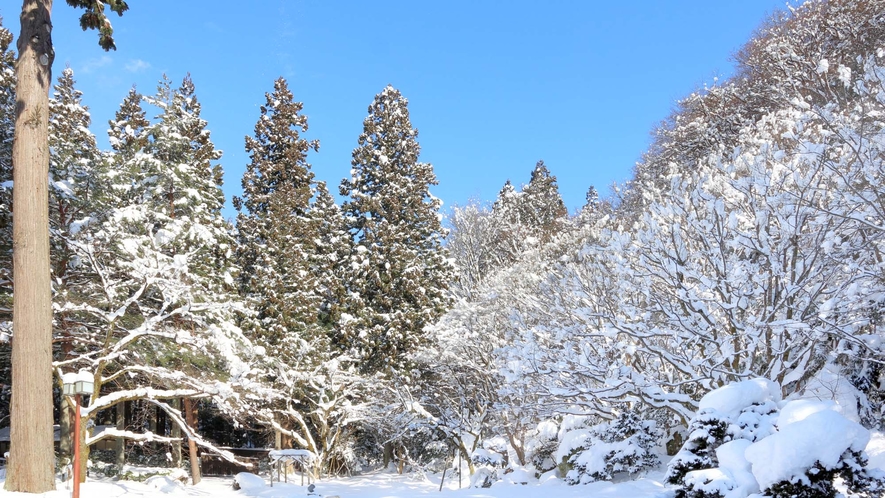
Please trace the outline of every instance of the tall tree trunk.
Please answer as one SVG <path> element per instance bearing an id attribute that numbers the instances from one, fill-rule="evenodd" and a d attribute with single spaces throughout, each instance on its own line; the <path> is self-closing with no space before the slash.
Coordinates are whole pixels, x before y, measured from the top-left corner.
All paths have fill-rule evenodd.
<path id="1" fill-rule="evenodd" d="M 121 437 L 117 437 L 115 442 L 116 460 L 116 465 L 119 473 L 121 473 L 125 464 L 125 438 Z M 126 413 L 126 402 L 121 402 L 116 405 L 116 417 L 115 415 L 116 429 L 122 431 L 126 429 L 126 421 L 125 417 Z"/>
<path id="2" fill-rule="evenodd" d="M 90 447 L 86 445 L 86 439 L 92 435 L 92 432 L 89 428 L 89 419 L 82 418 L 80 425 L 79 441 L 80 449 L 80 459 L 77 463 L 79 466 L 79 478 L 81 483 L 87 482 L 86 481 L 88 470 L 88 464 L 90 452 Z"/>
<path id="3" fill-rule="evenodd" d="M 180 438 L 182 437 L 181 429 L 177 423 L 173 423 L 171 427 L 171 437 L 179 439 L 171 443 L 172 466 L 176 468 L 180 468 L 182 459 L 182 450 Z M 182 403 L 180 399 L 175 399 L 171 401 L 173 408 L 180 411 Z"/>
<path id="4" fill-rule="evenodd" d="M 69 406 L 68 396 L 60 396 L 59 405 L 59 456 L 65 460 L 72 461 L 72 455 L 73 451 L 72 440 L 73 433 L 72 429 L 73 413 Z"/>
<path id="5" fill-rule="evenodd" d="M 55 489 L 54 469 L 51 330 L 52 320 L 49 255 L 48 192 L 48 93 L 51 82 L 51 66 L 54 56 L 51 39 L 51 16 L 52 0 L 23 0 L 21 30 L 17 45 L 19 56 L 16 65 L 16 117 L 13 150 L 13 262 L 14 288 L 10 458 L 5 490 L 42 493 Z"/>
<path id="6" fill-rule="evenodd" d="M 198 484 L 201 479 L 201 475 L 196 444 L 193 438 L 189 438 L 188 443 L 189 457 L 192 479 L 194 485 Z M 192 400 L 188 398 L 184 398 L 183 401 L 185 413 L 186 421 L 194 433 L 197 429 L 197 419 L 195 409 Z"/>

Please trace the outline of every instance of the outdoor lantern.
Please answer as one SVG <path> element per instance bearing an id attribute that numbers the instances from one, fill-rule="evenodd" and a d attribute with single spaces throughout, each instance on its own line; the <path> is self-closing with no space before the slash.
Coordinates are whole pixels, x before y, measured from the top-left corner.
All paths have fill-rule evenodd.
<path id="1" fill-rule="evenodd" d="M 77 373 L 73 372 L 69 372 L 63 375 L 62 379 L 63 385 L 63 393 L 65 396 L 84 395 L 91 395 L 94 387 L 93 377 L 91 373 L 86 371 L 81 371 Z"/>
<path id="2" fill-rule="evenodd" d="M 94 387 L 94 379 L 93 374 L 87 371 L 82 370 L 76 373 L 71 371 L 62 375 L 63 390 L 63 395 L 73 397 L 75 402 L 74 417 L 74 429 L 71 435 L 73 440 L 74 456 L 72 463 L 73 485 L 72 498 L 79 498 L 80 472 L 80 436 L 81 401 L 80 399 L 81 395 L 92 395 Z"/>

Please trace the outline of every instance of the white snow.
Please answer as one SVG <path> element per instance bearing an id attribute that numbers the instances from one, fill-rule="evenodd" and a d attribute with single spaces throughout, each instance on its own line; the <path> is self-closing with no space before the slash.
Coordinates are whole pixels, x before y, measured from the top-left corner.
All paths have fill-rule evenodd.
<path id="1" fill-rule="evenodd" d="M 756 403 L 762 403 L 769 400 L 780 401 L 781 397 L 780 388 L 777 384 L 767 379 L 758 378 L 744 381 L 727 385 L 712 391 L 704 396 L 699 403 L 699 410 L 712 409 L 729 416 L 736 417 L 742 409 Z"/>

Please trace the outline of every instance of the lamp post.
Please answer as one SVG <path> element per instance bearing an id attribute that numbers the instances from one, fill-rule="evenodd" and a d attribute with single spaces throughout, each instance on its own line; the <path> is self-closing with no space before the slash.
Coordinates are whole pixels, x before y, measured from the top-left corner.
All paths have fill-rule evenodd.
<path id="1" fill-rule="evenodd" d="M 81 370 L 79 373 L 71 372 L 64 374 L 62 378 L 63 386 L 63 394 L 66 396 L 73 396 L 75 401 L 73 440 L 74 453 L 72 466 L 73 482 L 73 498 L 79 498 L 80 472 L 80 395 L 92 395 L 94 386 L 93 375 L 89 372 Z"/>

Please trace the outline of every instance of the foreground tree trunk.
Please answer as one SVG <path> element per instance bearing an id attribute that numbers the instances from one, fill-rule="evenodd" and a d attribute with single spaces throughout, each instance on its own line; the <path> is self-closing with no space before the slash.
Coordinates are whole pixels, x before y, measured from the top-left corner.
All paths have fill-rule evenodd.
<path id="1" fill-rule="evenodd" d="M 10 459 L 7 471 L 6 490 L 34 493 L 43 493 L 55 489 L 54 470 L 51 332 L 52 319 L 49 256 L 48 193 L 48 93 L 51 82 L 51 66 L 54 55 L 51 40 L 51 16 L 52 0 L 24 0 L 21 17 L 21 30 L 17 45 L 19 55 L 16 65 L 16 116 L 13 149 L 13 262 L 14 287 Z"/>

